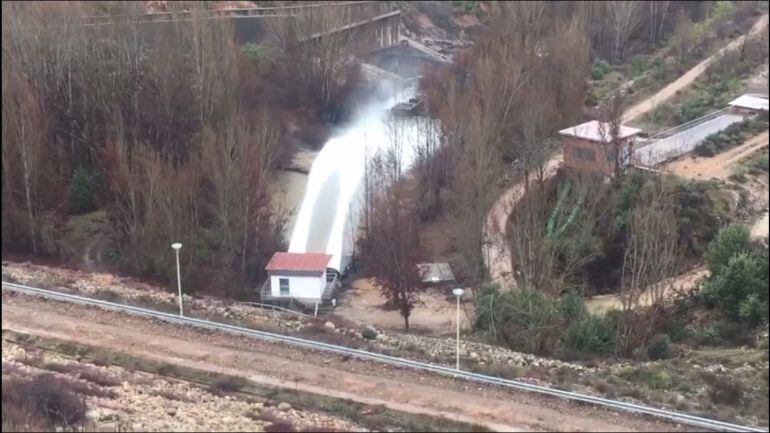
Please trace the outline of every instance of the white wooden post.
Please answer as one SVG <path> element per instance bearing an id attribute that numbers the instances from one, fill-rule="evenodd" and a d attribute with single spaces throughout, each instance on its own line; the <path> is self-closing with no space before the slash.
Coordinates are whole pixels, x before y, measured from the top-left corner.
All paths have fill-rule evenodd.
<path id="1" fill-rule="evenodd" d="M 317 303 L 316 301 L 315 306 L 314 316 L 317 317 L 318 309 L 318 301 Z"/>

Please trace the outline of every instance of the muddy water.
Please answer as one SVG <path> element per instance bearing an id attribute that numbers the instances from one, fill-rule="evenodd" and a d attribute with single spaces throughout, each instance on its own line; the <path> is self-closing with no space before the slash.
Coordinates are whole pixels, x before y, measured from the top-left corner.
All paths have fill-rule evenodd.
<path id="1" fill-rule="evenodd" d="M 284 170 L 279 170 L 274 173 L 271 186 L 274 190 L 274 203 L 277 209 L 281 208 L 286 209 L 291 213 L 284 229 L 284 235 L 287 241 L 290 237 L 294 227 L 299 207 L 302 201 L 304 195 L 308 177 L 307 174 L 294 171 Z"/>

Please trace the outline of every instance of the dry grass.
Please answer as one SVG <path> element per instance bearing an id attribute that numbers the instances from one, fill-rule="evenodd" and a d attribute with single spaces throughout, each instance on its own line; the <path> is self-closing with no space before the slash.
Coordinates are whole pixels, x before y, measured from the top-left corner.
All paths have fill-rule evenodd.
<path id="1" fill-rule="evenodd" d="M 183 402 L 193 402 L 193 400 L 184 395 L 182 395 L 173 391 L 165 390 L 152 390 L 147 394 L 153 396 L 158 396 L 168 400 L 171 400 Z"/>
<path id="2" fill-rule="evenodd" d="M 265 432 L 296 432 L 297 430 L 292 422 L 279 416 L 271 410 L 264 410 L 259 414 L 258 419 L 269 424 L 264 429 Z"/>
<path id="3" fill-rule="evenodd" d="M 525 369 L 522 367 L 506 364 L 491 364 L 479 365 L 477 364 L 472 366 L 472 370 L 479 373 L 500 378 L 512 380 L 520 379 L 525 373 Z"/>
<path id="4" fill-rule="evenodd" d="M 86 420 L 86 407 L 84 401 L 73 392 L 71 383 L 56 377 L 51 374 L 44 374 L 29 380 L 10 379 L 2 381 L 2 431 L 40 431 L 51 430 L 56 427 L 72 428 L 78 426 L 82 427 Z"/>
<path id="5" fill-rule="evenodd" d="M 248 384 L 248 381 L 240 377 L 234 376 L 223 376 L 216 379 L 210 384 L 208 389 L 212 394 L 219 395 L 236 392 Z"/>
<path id="6" fill-rule="evenodd" d="M 296 334 L 300 337 L 322 341 L 329 344 L 338 345 L 349 347 L 357 349 L 361 347 L 361 341 L 357 339 L 342 333 L 338 333 L 324 326 L 325 321 L 315 320 Z"/>
<path id="7" fill-rule="evenodd" d="M 65 364 L 53 362 L 47 362 L 42 365 L 43 369 L 57 372 L 78 378 L 102 387 L 114 387 L 121 385 L 121 380 L 94 367 L 77 363 L 67 363 Z"/>

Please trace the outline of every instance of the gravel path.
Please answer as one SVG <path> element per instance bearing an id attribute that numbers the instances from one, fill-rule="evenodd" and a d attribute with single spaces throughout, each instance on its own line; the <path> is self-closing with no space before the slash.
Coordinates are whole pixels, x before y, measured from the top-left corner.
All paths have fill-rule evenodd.
<path id="1" fill-rule="evenodd" d="M 732 165 L 744 158 L 763 148 L 768 146 L 768 131 L 764 132 L 751 138 L 739 146 L 711 157 L 695 157 L 685 156 L 666 164 L 663 168 L 664 171 L 684 177 L 697 180 L 720 179 L 727 179 L 732 173 Z"/>
<path id="2" fill-rule="evenodd" d="M 667 100 L 689 85 L 703 73 L 713 61 L 726 52 L 740 48 L 745 38 L 745 34 L 732 41 L 716 53 L 702 61 L 677 79 L 650 97 L 633 106 L 625 112 L 622 118 L 623 122 L 627 123 L 639 117 L 652 110 L 661 103 Z M 768 23 L 768 15 L 766 14 L 757 20 L 749 32 L 749 36 L 752 37 L 765 30 Z"/>
<path id="3" fill-rule="evenodd" d="M 560 431 L 657 431 L 677 429 L 673 425 L 628 414 L 620 414 L 599 408 L 571 403 L 535 395 L 489 387 L 375 363 L 343 358 L 332 355 L 217 333 L 206 333 L 187 328 L 156 323 L 148 320 L 100 310 L 22 296 L 12 296 L 3 291 L 2 310 L 2 325 L 5 329 L 103 347 L 140 357 L 222 373 L 238 375 L 269 386 L 290 388 L 348 399 L 368 404 L 380 404 L 399 411 L 427 414 L 484 425 L 494 430 L 511 431 L 533 430 Z"/>

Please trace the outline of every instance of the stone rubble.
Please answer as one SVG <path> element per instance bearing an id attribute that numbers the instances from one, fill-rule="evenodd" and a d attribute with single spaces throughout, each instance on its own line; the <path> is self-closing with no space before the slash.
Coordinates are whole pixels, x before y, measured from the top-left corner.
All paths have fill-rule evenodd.
<path id="1" fill-rule="evenodd" d="M 131 372 L 116 366 L 104 367 L 87 364 L 88 368 L 101 370 L 106 375 L 123 378 L 121 385 L 109 388 L 117 394 L 114 399 L 86 396 L 85 400 L 89 409 L 87 415 L 97 426 L 100 431 L 262 431 L 272 423 L 260 419 L 269 408 L 265 404 L 245 401 L 229 396 L 220 397 L 192 384 L 170 380 L 144 373 Z M 25 359 L 38 358 L 43 362 L 72 363 L 72 360 L 51 352 L 28 352 L 23 347 L 4 341 L 2 354 L 3 366 L 3 381 L 13 375 L 34 376 L 47 371 L 25 364 Z M 363 431 L 360 427 L 350 422 L 324 414 L 298 411 L 292 408 L 288 403 L 282 402 L 277 407 L 281 411 L 279 417 L 294 424 L 298 430 L 309 428 L 326 428 L 341 431 Z M 55 376 L 67 376 L 60 373 L 51 373 Z"/>
<path id="2" fill-rule="evenodd" d="M 26 262 L 22 263 L 2 262 L 4 280 L 8 276 L 21 284 L 38 285 L 45 287 L 66 287 L 87 295 L 103 296 L 105 291 L 112 292 L 129 303 L 133 301 L 162 303 L 174 306 L 177 300 L 176 294 L 159 290 L 143 283 L 138 283 L 129 278 L 118 277 L 111 274 L 98 274 L 41 266 Z M 335 332 L 366 341 L 379 351 L 408 350 L 409 356 L 422 355 L 423 360 L 450 365 L 454 363 L 456 341 L 452 338 L 440 338 L 380 331 L 370 325 L 360 329 L 350 329 L 336 326 L 332 321 L 325 321 L 324 328 L 329 332 Z M 235 322 L 241 322 L 244 326 L 279 332 L 300 332 L 310 321 L 301 316 L 271 311 L 241 303 L 230 303 L 214 298 L 183 295 L 185 306 L 191 311 L 219 315 Z M 595 369 L 576 364 L 513 351 L 502 347 L 472 341 L 462 340 L 461 345 L 461 357 L 470 358 L 482 365 L 505 365 L 523 367 L 567 368 L 582 374 L 592 373 Z"/>

